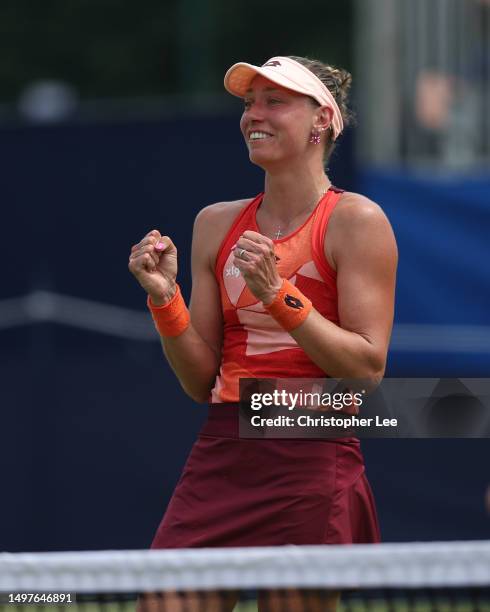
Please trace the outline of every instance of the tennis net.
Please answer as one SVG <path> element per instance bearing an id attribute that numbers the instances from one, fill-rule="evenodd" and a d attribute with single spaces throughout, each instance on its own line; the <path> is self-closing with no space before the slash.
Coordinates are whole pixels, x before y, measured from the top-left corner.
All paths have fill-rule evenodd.
<path id="1" fill-rule="evenodd" d="M 258 609 L 271 612 L 314 612 L 334 610 L 360 612 L 468 612 L 473 611 L 490 612 L 490 541 L 334 546 L 299 546 L 143 551 L 116 551 L 57 553 L 0 553 L 0 574 L 1 610 L 30 609 L 35 605 L 57 612 L 60 606 L 69 611 L 127 612 L 137 609 L 142 612 L 251 612 Z M 339 590 L 342 594 L 339 603 L 334 595 Z"/>

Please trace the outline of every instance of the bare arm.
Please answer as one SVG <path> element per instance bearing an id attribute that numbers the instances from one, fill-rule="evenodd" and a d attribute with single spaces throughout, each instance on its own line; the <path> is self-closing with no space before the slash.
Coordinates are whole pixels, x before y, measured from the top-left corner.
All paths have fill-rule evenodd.
<path id="1" fill-rule="evenodd" d="M 327 320 L 313 309 L 303 324 L 290 333 L 312 360 L 330 376 L 338 378 L 366 378 L 379 381 L 384 373 L 394 314 L 394 301 L 397 254 L 396 242 L 390 224 L 379 207 L 362 196 L 353 194 L 345 196 L 332 217 L 327 231 L 326 244 L 331 246 L 325 254 L 337 271 L 339 326 Z"/>
<path id="2" fill-rule="evenodd" d="M 163 350 L 169 363 L 186 393 L 196 401 L 202 403 L 206 402 L 220 367 L 221 355 L 222 331 L 221 305 L 218 286 L 213 271 L 215 253 L 217 249 L 215 241 L 210 240 L 210 224 L 216 214 L 211 206 L 204 209 L 197 215 L 194 226 L 192 249 L 192 292 L 190 304 L 191 323 L 184 333 L 174 338 L 161 338 Z"/>
<path id="3" fill-rule="evenodd" d="M 221 243 L 237 214 L 251 200 L 238 200 L 233 202 L 222 202 L 206 207 L 197 215 L 194 226 L 192 249 L 192 293 L 190 305 L 191 322 L 186 330 L 178 336 L 161 338 L 162 348 L 169 363 L 187 394 L 198 402 L 206 403 L 220 367 L 223 325 L 219 289 L 214 272 L 216 256 Z M 137 244 L 132 246 L 128 268 L 150 297 L 155 306 L 160 306 L 169 302 L 175 294 L 175 281 L 177 273 L 177 249 L 168 236 L 162 236 L 157 229 L 151 231 Z"/>

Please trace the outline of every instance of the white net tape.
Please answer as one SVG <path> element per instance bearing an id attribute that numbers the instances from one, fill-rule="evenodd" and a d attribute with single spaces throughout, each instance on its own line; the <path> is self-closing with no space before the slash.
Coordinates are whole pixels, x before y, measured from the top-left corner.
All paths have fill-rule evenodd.
<path id="1" fill-rule="evenodd" d="M 469 587 L 490 585 L 490 541 L 334 546 L 299 546 L 139 551 L 116 551 L 57 553 L 0 553 L 0 591 L 50 590 L 91 593 L 129 592 L 174 589 L 239 589 L 284 587 L 339 588 L 372 588 Z"/>

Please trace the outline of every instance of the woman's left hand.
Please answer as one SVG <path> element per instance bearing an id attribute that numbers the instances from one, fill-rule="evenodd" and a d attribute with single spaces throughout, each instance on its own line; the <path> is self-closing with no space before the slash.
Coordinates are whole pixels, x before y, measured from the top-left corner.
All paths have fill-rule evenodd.
<path id="1" fill-rule="evenodd" d="M 278 273 L 276 265 L 276 257 L 274 251 L 274 245 L 273 241 L 257 232 L 246 230 L 237 242 L 234 249 L 234 260 L 233 264 L 240 270 L 247 285 L 251 292 L 261 301 L 265 304 L 271 303 L 282 285 L 283 280 Z"/>

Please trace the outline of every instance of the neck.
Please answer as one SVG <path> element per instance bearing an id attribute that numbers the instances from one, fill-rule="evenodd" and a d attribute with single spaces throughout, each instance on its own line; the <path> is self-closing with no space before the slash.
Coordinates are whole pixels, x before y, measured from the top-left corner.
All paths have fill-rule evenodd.
<path id="1" fill-rule="evenodd" d="M 331 184 L 322 167 L 313 172 L 308 168 L 290 170 L 290 168 L 283 172 L 266 171 L 264 197 L 261 207 L 266 210 L 268 215 L 274 218 L 280 223 L 286 223 L 299 213 L 307 208 L 315 206 L 323 193 L 330 187 Z"/>

